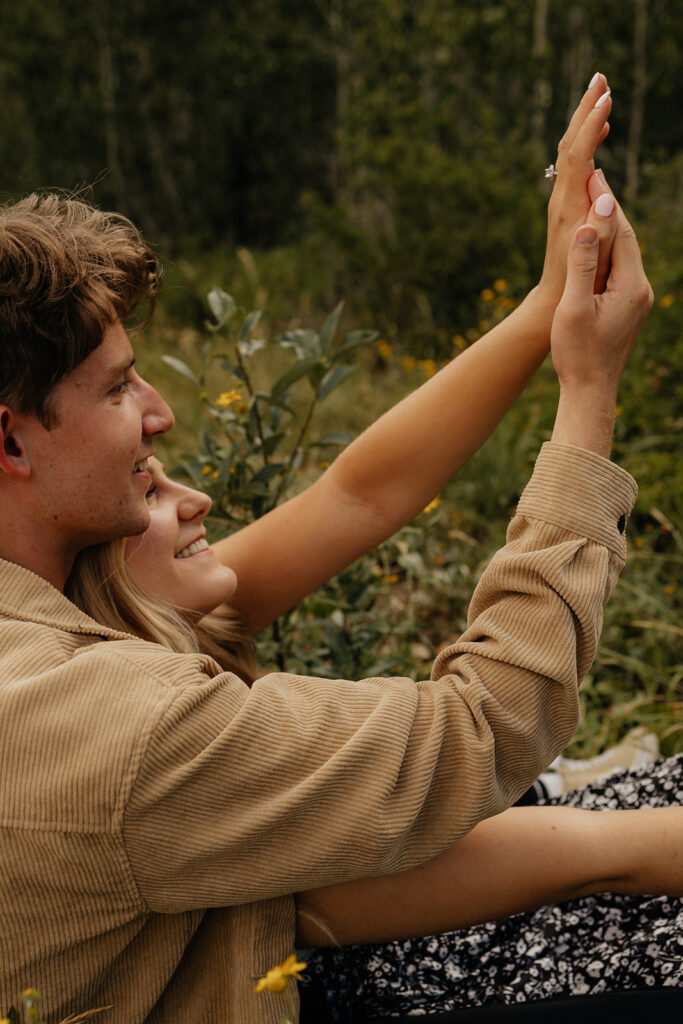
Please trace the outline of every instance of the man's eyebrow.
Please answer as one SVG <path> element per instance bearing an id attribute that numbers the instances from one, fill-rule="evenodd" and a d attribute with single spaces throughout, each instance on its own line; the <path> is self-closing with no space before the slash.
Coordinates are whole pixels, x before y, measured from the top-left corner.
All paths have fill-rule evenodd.
<path id="1" fill-rule="evenodd" d="M 133 367 L 135 363 L 135 355 L 129 360 L 112 366 L 107 373 L 107 380 L 114 380 L 119 378 L 124 373 Z"/>

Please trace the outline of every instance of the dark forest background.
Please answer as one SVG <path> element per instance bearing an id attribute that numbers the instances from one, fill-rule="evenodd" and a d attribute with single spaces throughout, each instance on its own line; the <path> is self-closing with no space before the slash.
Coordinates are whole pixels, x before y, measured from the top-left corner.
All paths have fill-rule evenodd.
<path id="1" fill-rule="evenodd" d="M 524 290 L 538 271 L 544 231 L 543 168 L 551 159 L 570 113 L 595 70 L 606 72 L 613 90 L 612 134 L 599 158 L 614 188 L 633 212 L 647 218 L 650 205 L 680 194 L 682 140 L 680 50 L 683 39 L 683 5 L 667 0 L 419 0 L 249 0 L 245 3 L 178 0 L 25 2 L 3 6 L 0 57 L 2 192 L 11 198 L 40 187 L 76 188 L 93 185 L 96 202 L 126 212 L 168 257 L 227 246 L 263 250 L 304 241 L 321 255 L 335 291 L 363 296 L 363 304 L 405 325 L 425 302 L 439 323 L 472 314 L 473 297 L 500 272 L 518 289 Z"/>

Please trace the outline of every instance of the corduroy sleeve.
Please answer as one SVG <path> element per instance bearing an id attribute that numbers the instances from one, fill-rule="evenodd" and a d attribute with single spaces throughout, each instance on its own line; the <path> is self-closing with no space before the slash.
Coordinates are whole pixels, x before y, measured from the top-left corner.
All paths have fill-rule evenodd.
<path id="1" fill-rule="evenodd" d="M 604 607 L 625 559 L 624 525 L 635 498 L 635 485 L 629 474 L 591 452 L 565 445 L 545 444 L 509 529 L 506 546 L 491 560 L 473 596 L 466 633 L 437 656 L 430 681 L 404 679 L 326 680 L 271 672 L 249 688 L 227 672 L 183 686 L 150 737 L 129 798 L 124 821 L 124 840 L 140 891 L 152 910 L 166 912 L 251 901 L 363 876 L 402 870 L 437 854 L 483 819 L 508 807 L 569 740 L 578 719 L 578 683 L 594 657 Z"/>

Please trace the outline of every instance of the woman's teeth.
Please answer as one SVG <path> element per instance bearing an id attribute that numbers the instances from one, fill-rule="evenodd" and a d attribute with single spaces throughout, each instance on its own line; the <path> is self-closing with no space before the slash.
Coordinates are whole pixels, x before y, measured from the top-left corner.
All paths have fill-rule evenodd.
<path id="1" fill-rule="evenodd" d="M 194 542 L 177 553 L 174 557 L 177 558 L 185 558 L 204 550 L 208 549 L 209 545 L 205 538 L 203 538 Z"/>

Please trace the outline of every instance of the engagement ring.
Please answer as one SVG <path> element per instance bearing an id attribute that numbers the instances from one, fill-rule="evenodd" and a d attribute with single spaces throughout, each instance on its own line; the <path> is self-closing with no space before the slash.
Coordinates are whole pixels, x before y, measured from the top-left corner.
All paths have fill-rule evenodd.
<path id="1" fill-rule="evenodd" d="M 555 165 L 551 163 L 545 170 L 545 179 L 552 179 L 558 176 L 558 172 L 555 168 Z"/>

